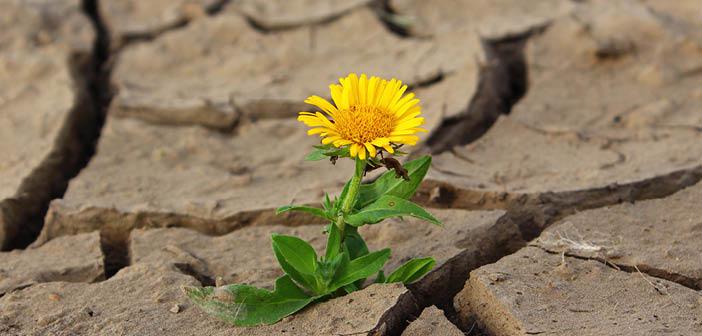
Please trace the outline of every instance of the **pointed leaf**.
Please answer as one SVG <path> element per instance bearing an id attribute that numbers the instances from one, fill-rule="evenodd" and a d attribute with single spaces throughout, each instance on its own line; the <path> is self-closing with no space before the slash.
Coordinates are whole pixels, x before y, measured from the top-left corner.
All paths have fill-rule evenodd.
<path id="1" fill-rule="evenodd" d="M 330 286 L 331 291 L 345 286 L 351 284 L 360 279 L 364 279 L 378 272 L 383 266 L 390 256 L 390 249 L 386 248 L 366 255 L 350 261 L 347 265 L 339 270 L 337 275 Z"/>
<path id="2" fill-rule="evenodd" d="M 426 258 L 412 259 L 399 267 L 387 277 L 384 282 L 388 283 L 399 282 L 406 284 L 411 283 L 419 279 L 433 268 L 435 264 L 435 260 L 430 257 Z"/>
<path id="3" fill-rule="evenodd" d="M 325 260 L 331 260 L 339 254 L 341 250 L 341 238 L 339 228 L 333 223 L 329 225 L 329 230 L 326 249 L 325 254 Z"/>
<path id="4" fill-rule="evenodd" d="M 325 210 L 330 210 L 332 206 L 332 204 L 328 193 L 325 192 L 324 200 L 323 202 L 323 206 Z"/>
<path id="5" fill-rule="evenodd" d="M 273 243 L 272 245 L 275 256 L 284 272 L 290 276 L 295 281 L 309 290 L 317 293 L 322 290 L 321 285 L 317 278 L 316 272 L 317 260 L 316 254 L 309 244 L 298 238 L 273 234 L 272 237 Z"/>
<path id="6" fill-rule="evenodd" d="M 361 185 L 359 191 L 359 198 L 355 208 L 361 208 L 366 206 L 375 201 L 384 195 L 390 195 L 405 199 L 411 198 L 426 174 L 431 164 L 431 156 L 423 156 L 421 158 L 407 162 L 403 167 L 408 171 L 409 181 L 397 177 L 394 171 L 388 171 L 383 174 L 373 183 Z"/>
<path id="7" fill-rule="evenodd" d="M 410 216 L 425 220 L 437 225 L 442 225 L 440 221 L 417 204 L 395 196 L 386 195 L 381 197 L 376 201 L 361 209 L 356 213 L 351 215 L 346 218 L 347 223 L 354 226 L 361 226 L 365 224 L 374 224 L 391 217 Z"/>
<path id="8" fill-rule="evenodd" d="M 324 153 L 324 150 L 317 148 L 313 149 L 304 159 L 306 161 L 317 161 L 328 158 L 327 157 Z"/>
<path id="9" fill-rule="evenodd" d="M 350 180 L 345 183 L 345 184 L 338 198 L 339 199 L 335 199 L 334 206 L 335 213 L 339 213 L 340 209 L 341 211 L 341 206 L 345 199 L 349 189 L 351 180 Z"/>
<path id="10" fill-rule="evenodd" d="M 349 157 L 349 146 L 338 148 L 330 144 L 325 145 L 321 145 L 315 146 L 314 150 L 305 157 L 305 161 L 316 161 L 324 159 L 335 156 L 338 157 Z"/>
<path id="11" fill-rule="evenodd" d="M 291 314 L 296 312 L 312 302 L 320 296 L 309 296 L 296 285 L 288 275 L 277 278 L 274 291 L 265 290 L 246 285 L 229 285 L 216 288 L 212 287 L 185 287 L 184 290 L 187 296 L 197 305 L 206 312 L 237 326 L 253 326 L 265 324 L 272 324 Z"/>
<path id="12" fill-rule="evenodd" d="M 276 209 L 276 215 L 282 213 L 289 211 L 295 211 L 306 212 L 314 215 L 328 220 L 332 220 L 325 212 L 323 209 L 308 206 L 296 205 L 286 205 Z"/>
<path id="13" fill-rule="evenodd" d="M 274 249 L 277 249 L 285 260 L 300 273 L 309 274 L 314 274 L 316 270 L 317 255 L 313 247 L 311 246 L 305 241 L 297 237 L 275 234 L 273 234 L 271 238 L 273 242 Z"/>
<path id="14" fill-rule="evenodd" d="M 384 270 L 380 270 L 374 282 L 377 283 L 385 283 L 386 279 L 385 275 L 383 271 Z"/>
<path id="15" fill-rule="evenodd" d="M 344 242 L 345 246 L 348 250 L 350 258 L 355 259 L 369 253 L 369 251 L 364 239 L 358 232 L 357 228 L 352 226 L 348 226 L 345 230 L 345 235 Z"/>

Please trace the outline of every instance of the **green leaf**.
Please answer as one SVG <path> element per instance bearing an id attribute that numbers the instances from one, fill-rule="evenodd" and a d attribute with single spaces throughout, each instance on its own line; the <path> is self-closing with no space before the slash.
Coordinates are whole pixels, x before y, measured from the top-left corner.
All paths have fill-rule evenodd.
<path id="1" fill-rule="evenodd" d="M 320 285 L 316 293 L 322 294 L 328 292 L 328 284 L 332 282 L 337 272 L 341 265 L 347 262 L 348 257 L 345 251 L 336 255 L 330 259 L 321 261 L 318 263 L 318 267 L 317 274 L 321 277 L 321 281 L 318 281 Z"/>
<path id="2" fill-rule="evenodd" d="M 339 199 L 335 199 L 334 204 L 334 212 L 338 214 L 341 209 L 341 206 L 348 193 L 349 187 L 350 189 L 350 184 L 351 180 L 350 180 L 345 183 L 345 184 L 338 198 Z"/>
<path id="3" fill-rule="evenodd" d="M 236 326 L 255 326 L 265 324 L 272 324 L 289 315 L 293 314 L 312 302 L 321 296 L 310 296 L 297 286 L 287 274 L 276 280 L 275 289 L 271 291 L 246 285 L 230 285 L 217 288 L 211 287 L 183 287 L 185 292 L 192 302 L 208 313 Z"/>
<path id="4" fill-rule="evenodd" d="M 280 251 L 285 260 L 299 272 L 309 274 L 314 274 L 316 270 L 316 266 L 317 256 L 314 248 L 305 241 L 297 237 L 277 234 L 274 233 L 271 238 L 273 242 L 273 246 Z"/>
<path id="5" fill-rule="evenodd" d="M 352 284 L 347 285 L 343 287 L 344 291 L 348 294 L 352 293 L 358 290 L 359 288 L 359 287 L 352 283 Z"/>
<path id="6" fill-rule="evenodd" d="M 433 258 L 429 257 L 427 258 L 419 258 L 410 260 L 391 273 L 384 282 L 388 283 L 399 282 L 406 284 L 411 283 L 419 279 L 433 268 L 436 262 Z"/>
<path id="7" fill-rule="evenodd" d="M 332 207 L 332 203 L 330 199 L 329 194 L 325 192 L 325 194 L 323 204 L 323 208 L 326 210 L 330 210 Z"/>
<path id="8" fill-rule="evenodd" d="M 287 206 L 282 206 L 276 209 L 276 215 L 289 211 L 295 211 L 306 212 L 314 215 L 328 220 L 332 220 L 323 209 L 308 206 L 294 205 L 285 205 Z"/>
<path id="9" fill-rule="evenodd" d="M 303 159 L 306 161 L 318 161 L 326 158 L 328 157 L 324 154 L 324 150 L 317 148 L 316 148 Z"/>
<path id="10" fill-rule="evenodd" d="M 325 260 L 331 260 L 337 256 L 341 250 L 341 237 L 340 232 L 337 226 L 333 223 L 329 225 L 329 230 L 326 249 L 325 254 Z"/>
<path id="11" fill-rule="evenodd" d="M 358 232 L 357 228 L 352 226 L 345 227 L 345 235 L 344 242 L 345 246 L 348 250 L 350 259 L 355 259 L 360 257 L 369 253 L 369 250 L 362 236 Z"/>
<path id="12" fill-rule="evenodd" d="M 356 205 L 358 209 L 366 206 L 374 202 L 384 195 L 390 195 L 405 199 L 410 199 L 413 195 L 426 174 L 431 164 L 431 156 L 423 156 L 421 158 L 407 162 L 403 167 L 408 171 L 409 181 L 397 177 L 394 171 L 388 171 L 383 174 L 373 183 L 361 185 L 359 191 L 359 198 Z"/>
<path id="13" fill-rule="evenodd" d="M 326 145 L 320 145 L 314 146 L 315 149 L 309 154 L 305 158 L 306 161 L 316 161 L 324 159 L 335 156 L 338 157 L 346 157 L 350 156 L 349 150 L 349 146 L 344 146 L 340 148 L 335 147 L 331 143 Z"/>
<path id="14" fill-rule="evenodd" d="M 383 270 L 380 270 L 374 282 L 377 283 L 385 283 L 386 279 L 386 278 L 384 274 Z"/>
<path id="15" fill-rule="evenodd" d="M 275 255 L 283 271 L 287 274 L 294 280 L 308 289 L 318 294 L 322 289 L 317 277 L 317 256 L 314 250 L 308 243 L 301 239 L 296 237 L 273 234 L 271 238 L 273 242 L 272 244 Z"/>
<path id="16" fill-rule="evenodd" d="M 332 291 L 353 283 L 360 279 L 364 279 L 378 272 L 383 266 L 390 256 L 390 249 L 386 248 L 366 255 L 356 259 L 352 260 L 346 265 L 341 265 L 333 282 L 329 286 Z"/>
<path id="17" fill-rule="evenodd" d="M 346 218 L 347 223 L 354 226 L 361 226 L 365 224 L 374 224 L 379 222 L 386 218 L 404 216 L 411 216 L 425 220 L 437 225 L 442 226 L 441 222 L 432 215 L 418 205 L 405 199 L 394 196 L 386 195 L 381 197 L 376 201 L 361 209 L 356 213 L 351 215 Z"/>

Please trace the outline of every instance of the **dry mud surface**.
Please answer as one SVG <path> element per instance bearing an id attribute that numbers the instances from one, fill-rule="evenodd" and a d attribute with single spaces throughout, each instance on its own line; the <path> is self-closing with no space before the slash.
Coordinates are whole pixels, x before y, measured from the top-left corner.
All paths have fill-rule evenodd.
<path id="1" fill-rule="evenodd" d="M 14 335 L 702 335 L 702 83 L 702 7 L 699 0 L 534 0 L 464 1 L 190 0 L 186 1 L 8 0 L 0 4 L 0 213 L 0 335 Z M 294 118 L 309 94 L 326 95 L 327 85 L 352 71 L 402 79 L 421 98 L 429 133 L 410 155 L 433 154 L 433 165 L 415 198 L 445 223 L 444 229 L 414 220 L 392 220 L 360 230 L 371 248 L 393 247 L 387 271 L 414 257 L 433 256 L 438 264 L 426 277 L 411 285 L 374 285 L 344 297 L 314 305 L 272 327 L 234 328 L 208 316 L 190 304 L 179 287 L 213 285 L 217 280 L 269 287 L 280 273 L 270 249 L 270 233 L 301 235 L 320 251 L 324 247 L 323 222 L 298 214 L 274 215 L 274 208 L 291 203 L 316 204 L 325 192 L 338 194 L 353 166 L 348 163 L 303 162 L 303 158 L 315 141 Z"/>

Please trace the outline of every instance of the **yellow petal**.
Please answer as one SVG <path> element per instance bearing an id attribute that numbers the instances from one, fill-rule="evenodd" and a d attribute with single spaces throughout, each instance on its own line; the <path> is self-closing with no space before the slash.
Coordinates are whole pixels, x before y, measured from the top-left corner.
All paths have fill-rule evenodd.
<path id="1" fill-rule="evenodd" d="M 361 160 L 365 160 L 366 158 L 366 152 L 365 148 L 361 145 L 358 145 L 358 155 Z"/>
<path id="2" fill-rule="evenodd" d="M 328 114 L 333 117 L 337 110 L 332 104 L 325 99 L 321 97 L 315 95 L 308 97 L 305 101 L 305 103 L 313 105 L 318 107 L 322 110 Z"/>
<path id="3" fill-rule="evenodd" d="M 367 150 L 368 150 L 369 156 L 369 157 L 373 158 L 377 155 L 375 147 L 370 143 L 365 143 L 364 145 Z"/>
<path id="4" fill-rule="evenodd" d="M 401 81 L 399 81 L 399 85 L 402 85 L 397 91 L 396 91 L 395 95 L 391 100 L 388 107 L 391 107 L 395 105 L 399 100 L 406 90 L 407 89 L 407 85 L 404 85 L 403 86 Z"/>
<path id="5" fill-rule="evenodd" d="M 329 144 L 335 141 L 335 140 L 339 140 L 341 138 L 338 136 L 330 136 L 325 138 L 321 141 L 323 145 Z"/>
<path id="6" fill-rule="evenodd" d="M 325 132 L 329 132 L 329 129 L 324 127 L 317 127 L 319 128 L 314 128 L 307 131 L 307 135 L 310 135 L 317 134 Z"/>
<path id="7" fill-rule="evenodd" d="M 332 99 L 337 107 L 337 108 L 341 108 L 340 104 L 342 100 L 342 95 L 343 89 L 341 85 L 333 84 L 329 86 L 332 97 Z"/>
<path id="8" fill-rule="evenodd" d="M 386 138 L 376 138 L 378 139 L 374 139 L 371 143 L 376 146 L 379 147 L 383 147 L 389 145 L 390 140 Z"/>
<path id="9" fill-rule="evenodd" d="M 334 141 L 333 145 L 337 147 L 340 147 L 345 145 L 352 144 L 353 142 L 353 141 L 345 139 L 342 139 Z"/>
<path id="10" fill-rule="evenodd" d="M 297 120 L 302 122 L 311 127 L 323 126 L 326 127 L 327 125 L 321 120 L 315 116 L 298 116 Z"/>
<path id="11" fill-rule="evenodd" d="M 361 74 L 361 76 L 359 82 L 359 90 L 358 94 L 359 98 L 359 104 L 365 104 L 366 102 L 367 96 L 368 80 L 366 76 L 366 74 Z"/>
<path id="12" fill-rule="evenodd" d="M 417 136 L 413 135 L 405 135 L 403 136 L 393 136 L 389 137 L 390 141 L 396 143 L 401 143 L 413 145 L 417 143 L 419 139 Z"/>
<path id="13" fill-rule="evenodd" d="M 334 130 L 336 129 L 335 125 L 321 113 L 317 111 L 316 116 L 326 127 L 327 127 Z"/>
<path id="14" fill-rule="evenodd" d="M 386 146 L 382 146 L 387 152 L 392 154 L 393 152 L 394 154 L 394 149 L 389 145 L 384 145 Z"/>
<path id="15" fill-rule="evenodd" d="M 350 91 L 349 98 L 349 104 L 350 106 L 358 104 L 359 100 L 358 91 L 359 93 L 358 86 L 359 88 L 358 78 L 356 74 L 355 73 L 351 73 L 347 78 L 347 83 L 349 86 Z"/>
<path id="16" fill-rule="evenodd" d="M 424 122 L 424 118 L 416 118 L 411 120 L 410 120 L 401 124 L 396 127 L 395 126 L 395 131 L 399 131 L 403 130 L 410 129 L 417 127 L 423 124 Z"/>
<path id="17" fill-rule="evenodd" d="M 418 132 L 418 130 L 416 129 L 406 129 L 404 130 L 396 130 L 391 132 L 390 136 L 411 135 L 412 135 Z"/>
<path id="18" fill-rule="evenodd" d="M 415 95 L 413 94 L 415 93 L 409 93 L 403 97 L 393 105 L 392 104 L 389 108 L 394 111 L 396 111 L 396 110 L 407 102 L 413 99 Z"/>
<path id="19" fill-rule="evenodd" d="M 397 80 L 393 78 L 387 85 L 379 100 L 378 105 L 379 106 L 383 108 L 386 108 L 393 97 L 396 91 L 396 88 Z"/>
<path id="20" fill-rule="evenodd" d="M 346 85 L 344 85 L 342 91 L 341 98 L 341 102 L 337 105 L 340 110 L 348 110 L 350 106 L 350 90 L 351 90 L 350 86 Z"/>
<path id="21" fill-rule="evenodd" d="M 414 106 L 406 111 L 403 115 L 399 116 L 398 117 L 398 122 L 402 122 L 413 118 L 416 117 L 421 114 L 421 107 L 419 106 Z"/>
<path id="22" fill-rule="evenodd" d="M 376 91 L 374 95 L 374 99 L 369 101 L 368 104 L 370 105 L 377 106 L 381 99 L 386 87 L 389 83 L 385 80 L 380 80 L 380 81 L 376 89 Z"/>
<path id="23" fill-rule="evenodd" d="M 374 101 L 375 97 L 376 90 L 380 80 L 380 78 L 374 76 L 370 79 L 367 91 L 367 95 L 366 104 L 368 105 L 372 105 Z"/>
<path id="24" fill-rule="evenodd" d="M 397 116 L 399 117 L 403 116 L 406 112 L 419 103 L 421 101 L 418 99 L 412 99 L 401 106 L 396 109 L 398 110 L 395 110 Z"/>
<path id="25" fill-rule="evenodd" d="M 350 149 L 350 156 L 352 157 L 356 157 L 358 152 L 358 145 L 355 143 L 354 143 L 350 146 L 349 151 Z"/>

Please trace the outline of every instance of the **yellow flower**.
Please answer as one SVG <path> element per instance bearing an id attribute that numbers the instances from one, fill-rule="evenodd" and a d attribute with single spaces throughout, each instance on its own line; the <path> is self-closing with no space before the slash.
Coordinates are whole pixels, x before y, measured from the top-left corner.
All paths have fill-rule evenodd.
<path id="1" fill-rule="evenodd" d="M 403 95 L 407 88 L 400 80 L 394 79 L 388 81 L 374 76 L 369 79 L 364 73 L 359 77 L 353 73 L 344 78 L 340 78 L 339 83 L 330 85 L 331 94 L 334 104 L 316 95 L 308 97 L 305 102 L 321 109 L 326 115 L 319 112 L 300 112 L 298 120 L 313 128 L 308 131 L 308 135 L 319 134 L 322 138 L 322 144 L 332 144 L 337 147 L 350 145 L 349 150 L 351 157 L 357 157 L 363 160 L 367 157 L 375 157 L 380 148 L 390 153 L 394 152 L 392 144 L 415 145 L 420 138 L 415 133 L 427 131 L 419 127 L 424 123 L 424 118 L 420 117 L 421 109 L 413 93 Z"/>

